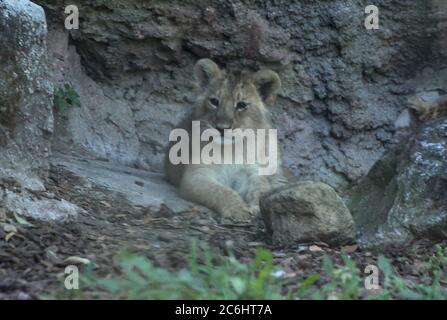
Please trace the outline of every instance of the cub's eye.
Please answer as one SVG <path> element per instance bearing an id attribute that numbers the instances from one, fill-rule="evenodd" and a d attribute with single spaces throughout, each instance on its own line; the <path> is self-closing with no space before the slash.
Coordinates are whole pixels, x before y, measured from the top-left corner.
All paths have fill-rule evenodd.
<path id="1" fill-rule="evenodd" d="M 248 103 L 241 101 L 237 103 L 236 108 L 236 109 L 240 111 L 244 110 L 248 107 Z"/>
<path id="2" fill-rule="evenodd" d="M 212 98 L 209 100 L 212 105 L 217 107 L 218 105 L 219 107 L 219 100 L 215 98 Z"/>

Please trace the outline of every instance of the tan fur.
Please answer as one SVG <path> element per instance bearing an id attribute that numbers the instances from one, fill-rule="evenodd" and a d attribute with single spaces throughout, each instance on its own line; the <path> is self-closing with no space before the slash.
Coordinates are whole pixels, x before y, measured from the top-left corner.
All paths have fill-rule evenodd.
<path id="1" fill-rule="evenodd" d="M 229 128 L 234 129 L 267 129 L 271 127 L 267 115 L 266 106 L 273 103 L 281 85 L 280 79 L 276 73 L 270 70 L 265 70 L 254 73 L 248 72 L 229 72 L 220 69 L 212 60 L 202 59 L 197 62 L 194 69 L 194 73 L 200 92 L 197 99 L 198 103 L 190 116 L 177 127 L 185 129 L 191 134 L 191 122 L 196 120 L 201 122 L 201 131 L 208 128 L 223 129 Z M 271 176 L 264 176 L 258 175 L 258 166 L 245 164 L 241 165 L 231 164 L 214 165 L 192 164 L 172 165 L 167 155 L 165 163 L 166 178 L 173 184 L 179 187 L 181 195 L 186 199 L 205 206 L 219 213 L 224 222 L 247 222 L 259 211 L 259 197 L 272 188 L 284 182 L 281 172 L 279 158 L 277 175 Z M 249 104 L 245 110 L 236 110 L 236 104 L 242 101 Z M 218 99 L 218 106 L 213 105 L 210 99 Z"/>
<path id="2" fill-rule="evenodd" d="M 419 120 L 426 121 L 436 119 L 442 117 L 447 116 L 447 95 L 442 95 L 437 100 L 433 101 L 424 101 L 422 98 L 416 97 L 409 99 L 409 108 L 415 110 L 419 119 Z"/>

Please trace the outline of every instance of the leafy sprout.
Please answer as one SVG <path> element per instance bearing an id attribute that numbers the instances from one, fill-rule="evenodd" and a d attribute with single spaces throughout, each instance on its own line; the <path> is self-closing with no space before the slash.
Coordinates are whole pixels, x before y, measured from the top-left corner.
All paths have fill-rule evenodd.
<path id="1" fill-rule="evenodd" d="M 57 109 L 62 110 L 66 110 L 67 108 L 74 107 L 81 107 L 80 97 L 73 87 L 69 84 L 64 84 L 64 85 L 56 89 L 55 93 L 54 94 L 54 105 Z"/>

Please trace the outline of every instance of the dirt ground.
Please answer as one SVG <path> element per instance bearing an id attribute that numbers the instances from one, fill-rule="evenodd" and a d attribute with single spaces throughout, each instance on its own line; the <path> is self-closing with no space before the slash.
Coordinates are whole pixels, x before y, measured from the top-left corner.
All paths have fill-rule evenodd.
<path id="1" fill-rule="evenodd" d="M 53 165 L 47 187 L 56 199 L 63 198 L 76 204 L 85 210 L 75 221 L 59 222 L 45 222 L 28 219 L 32 226 L 17 223 L 15 235 L 7 240 L 5 231 L 0 228 L 0 299 L 36 299 L 61 284 L 57 279 L 57 275 L 63 274 L 66 264 L 65 259 L 72 256 L 86 258 L 93 262 L 100 273 L 105 274 L 113 272 L 112 258 L 119 251 L 125 248 L 149 258 L 157 265 L 175 270 L 185 265 L 193 237 L 199 240 L 199 244 L 207 244 L 215 254 L 226 254 L 228 246 L 240 260 L 250 260 L 254 255 L 257 247 L 265 247 L 272 251 L 276 264 L 281 265 L 289 272 L 308 274 L 321 271 L 321 261 L 325 254 L 331 256 L 337 264 L 341 262 L 341 253 L 349 254 L 360 267 L 376 262 L 378 254 L 383 254 L 389 258 L 395 268 L 405 279 L 418 281 L 420 274 L 419 265 L 422 260 L 433 252 L 433 244 L 425 241 L 410 243 L 406 249 L 397 249 L 389 248 L 378 251 L 371 251 L 360 248 L 356 245 L 345 246 L 338 248 L 329 248 L 322 243 L 316 244 L 319 250 L 312 250 L 309 244 L 298 245 L 288 248 L 279 248 L 271 245 L 264 233 L 261 224 L 240 226 L 232 225 L 218 225 L 209 214 L 198 210 L 190 210 L 176 214 L 163 205 L 157 212 L 141 206 L 138 210 L 119 194 L 93 184 L 87 187 L 79 177 L 59 166 Z"/>

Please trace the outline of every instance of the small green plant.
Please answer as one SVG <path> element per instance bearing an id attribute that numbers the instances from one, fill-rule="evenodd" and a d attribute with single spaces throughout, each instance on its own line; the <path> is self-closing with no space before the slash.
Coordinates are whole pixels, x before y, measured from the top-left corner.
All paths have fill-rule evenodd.
<path id="1" fill-rule="evenodd" d="M 447 268 L 447 247 L 442 247 L 442 246 L 438 244 L 436 245 L 435 246 L 435 254 L 431 256 L 429 256 L 426 262 L 426 268 L 430 271 L 434 273 L 445 268 Z"/>
<path id="2" fill-rule="evenodd" d="M 312 274 L 300 282 L 294 295 L 298 298 L 303 299 L 376 299 L 383 300 L 398 299 L 437 300 L 443 300 L 447 299 L 447 292 L 441 285 L 441 279 L 444 274 L 443 269 L 447 264 L 447 260 L 445 257 L 445 248 L 437 247 L 436 254 L 429 259 L 429 264 L 433 275 L 427 283 L 419 283 L 415 284 L 405 280 L 395 273 L 394 269 L 388 259 L 383 256 L 379 256 L 377 263 L 380 274 L 380 283 L 381 289 L 374 291 L 365 290 L 364 279 L 360 270 L 349 257 L 343 255 L 343 266 L 335 267 L 330 257 L 325 256 L 323 260 L 323 274 Z"/>
<path id="3" fill-rule="evenodd" d="M 377 264 L 380 274 L 380 290 L 370 291 L 365 288 L 363 272 L 349 256 L 343 255 L 341 264 L 335 264 L 329 256 L 324 256 L 320 273 L 302 274 L 291 277 L 278 276 L 281 270 L 273 264 L 272 254 L 264 249 L 258 249 L 254 258 L 245 264 L 231 255 L 224 257 L 217 257 L 212 255 L 209 250 L 199 252 L 194 241 L 186 267 L 178 271 L 172 271 L 158 267 L 145 257 L 124 251 L 115 256 L 114 265 L 117 273 L 101 276 L 91 267 L 83 272 L 80 278 L 80 290 L 64 290 L 61 284 L 60 289 L 43 298 L 72 299 L 231 299 L 335 299 L 339 300 L 360 299 L 447 299 L 447 292 L 441 285 L 446 263 L 445 248 L 437 248 L 436 254 L 429 259 L 432 275 L 427 281 L 416 284 L 404 279 L 397 274 L 389 260 L 383 256 L 378 257 Z"/>
<path id="4" fill-rule="evenodd" d="M 349 299 L 359 299 L 363 284 L 359 275 L 359 271 L 354 262 L 348 256 L 343 256 L 344 266 L 337 268 L 334 265 L 330 257 L 326 256 L 323 259 L 323 265 L 324 275 L 312 274 L 300 283 L 297 292 L 298 298 L 305 299 L 314 299 L 318 300 L 325 299 L 340 299 L 344 300 Z"/>
<path id="5" fill-rule="evenodd" d="M 73 87 L 69 84 L 64 84 L 64 85 L 56 89 L 55 93 L 54 94 L 54 107 L 60 110 L 64 110 L 70 107 L 80 107 L 81 105 L 80 98 L 78 94 Z"/>
<path id="6" fill-rule="evenodd" d="M 433 276 L 429 284 L 420 283 L 416 284 L 408 282 L 396 275 L 390 262 L 384 256 L 379 256 L 378 263 L 379 268 L 383 273 L 384 282 L 382 293 L 377 296 L 378 299 L 389 299 L 393 298 L 404 299 L 429 300 L 443 300 L 447 299 L 447 292 L 440 284 L 440 279 L 443 273 L 442 269 L 442 265 L 439 265 L 432 270 Z"/>
<path id="7" fill-rule="evenodd" d="M 194 245 L 189 259 L 188 267 L 177 272 L 173 272 L 166 269 L 156 267 L 147 258 L 124 251 L 117 255 L 114 260 L 119 271 L 118 275 L 102 277 L 94 273 L 92 269 L 87 270 L 80 278 L 80 290 L 61 290 L 45 298 L 70 299 L 96 298 L 125 299 L 278 299 L 282 298 L 281 289 L 281 283 L 275 280 L 273 276 L 273 258 L 269 251 L 262 249 L 258 249 L 255 258 L 248 264 L 241 263 L 233 255 L 223 258 L 215 258 L 208 252 L 204 252 L 202 257 L 198 257 L 197 250 Z M 197 262 L 202 259 L 202 263 Z"/>

